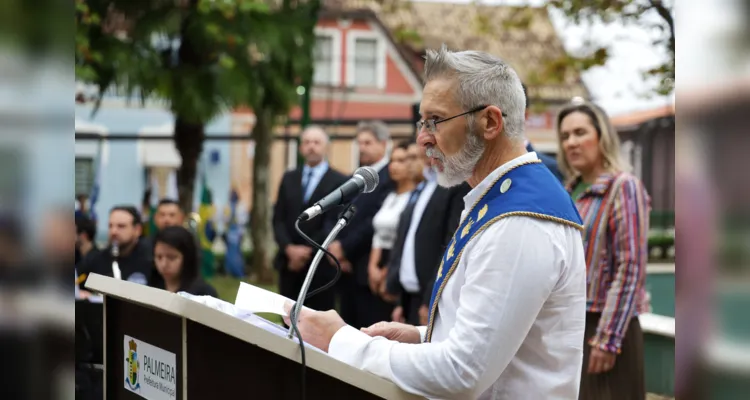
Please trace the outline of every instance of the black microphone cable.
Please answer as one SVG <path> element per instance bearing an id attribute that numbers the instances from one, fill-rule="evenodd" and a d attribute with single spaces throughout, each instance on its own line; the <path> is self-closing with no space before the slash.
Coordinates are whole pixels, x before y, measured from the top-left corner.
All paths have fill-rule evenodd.
<path id="1" fill-rule="evenodd" d="M 295 228 L 298 234 L 307 242 L 312 246 L 323 253 L 334 261 L 336 268 L 336 272 L 334 278 L 323 286 L 309 293 L 305 297 L 306 300 L 317 294 L 334 286 L 340 277 L 341 273 L 341 266 L 339 260 L 331 253 L 304 233 L 299 226 L 300 219 L 295 220 Z M 296 307 L 292 306 L 290 313 L 290 328 L 299 341 L 301 356 L 302 373 L 301 378 L 301 393 L 302 400 L 306 399 L 306 361 L 304 343 L 297 326 L 297 316 L 295 312 Z M 351 203 L 339 214 L 339 219 L 346 218 L 347 224 L 357 210 Z M 302 311 L 302 307 L 300 307 L 300 312 Z"/>

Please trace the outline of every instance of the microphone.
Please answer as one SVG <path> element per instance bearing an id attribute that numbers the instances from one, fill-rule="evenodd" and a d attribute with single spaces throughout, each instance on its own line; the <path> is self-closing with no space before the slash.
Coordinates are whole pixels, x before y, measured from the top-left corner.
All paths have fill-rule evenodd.
<path id="1" fill-rule="evenodd" d="M 347 202 L 360 193 L 370 193 L 375 189 L 379 182 L 379 176 L 376 170 L 371 167 L 360 167 L 354 173 L 352 177 L 338 188 L 304 211 L 298 218 L 299 221 L 307 221 L 335 207 Z"/>
<path id="2" fill-rule="evenodd" d="M 119 244 L 117 241 L 113 241 L 111 247 L 111 255 L 113 258 L 112 265 L 113 277 L 118 280 L 122 279 L 121 275 L 121 271 L 117 259 L 119 256 Z"/>

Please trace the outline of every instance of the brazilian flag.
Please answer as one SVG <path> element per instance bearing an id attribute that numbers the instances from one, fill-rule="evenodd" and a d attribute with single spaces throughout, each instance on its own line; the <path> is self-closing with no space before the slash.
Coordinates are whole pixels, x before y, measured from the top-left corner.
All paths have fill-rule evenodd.
<path id="1" fill-rule="evenodd" d="M 214 265 L 215 261 L 212 248 L 212 244 L 216 235 L 216 231 L 212 220 L 215 212 L 212 199 L 212 193 L 206 182 L 205 175 L 202 175 L 201 184 L 201 201 L 199 207 L 198 214 L 200 218 L 198 223 L 197 230 L 201 252 L 201 274 L 204 279 L 212 277 L 215 271 Z"/>
<path id="2" fill-rule="evenodd" d="M 150 186 L 148 182 L 146 182 L 146 189 L 143 196 L 142 203 L 142 207 L 141 212 L 143 224 L 142 237 L 153 237 L 157 231 L 154 218 L 156 213 L 156 207 L 151 201 L 152 188 Z"/>

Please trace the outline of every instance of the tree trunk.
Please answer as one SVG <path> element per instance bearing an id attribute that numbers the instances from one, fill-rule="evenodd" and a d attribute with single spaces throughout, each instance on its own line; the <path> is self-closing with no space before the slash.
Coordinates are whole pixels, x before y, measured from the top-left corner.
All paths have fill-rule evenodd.
<path id="1" fill-rule="evenodd" d="M 173 110 L 175 114 L 175 122 L 174 143 L 182 158 L 182 163 L 177 173 L 177 181 L 180 206 L 187 215 L 193 211 L 194 188 L 197 172 L 197 164 L 202 151 L 205 134 L 205 123 L 195 118 L 190 111 L 185 111 L 184 106 Z M 180 36 L 181 42 L 178 51 L 178 57 L 179 61 L 173 75 L 173 83 L 178 97 L 188 95 L 181 90 L 185 83 L 181 81 L 180 69 L 196 69 L 205 68 L 208 62 L 205 53 L 196 48 L 189 32 L 191 21 L 196 11 L 198 0 L 188 0 L 182 3 L 185 13 L 180 28 Z"/>
<path id="2" fill-rule="evenodd" d="M 204 138 L 204 125 L 187 122 L 187 121 L 179 116 L 177 116 L 175 122 L 174 140 L 175 146 L 182 158 L 182 162 L 180 167 L 177 172 L 177 181 L 180 205 L 183 210 L 187 214 L 193 211 L 194 188 L 197 174 L 197 166 L 200 155 L 202 151 Z"/>
<path id="3" fill-rule="evenodd" d="M 255 145 L 253 161 L 252 188 L 252 206 L 250 222 L 253 249 L 252 258 L 252 269 L 258 276 L 261 281 L 269 281 L 272 275 L 271 264 L 273 255 L 272 248 L 271 206 L 269 192 L 269 173 L 270 155 L 273 131 L 273 113 L 267 110 L 254 110 L 256 115 L 256 122 L 252 134 Z"/>

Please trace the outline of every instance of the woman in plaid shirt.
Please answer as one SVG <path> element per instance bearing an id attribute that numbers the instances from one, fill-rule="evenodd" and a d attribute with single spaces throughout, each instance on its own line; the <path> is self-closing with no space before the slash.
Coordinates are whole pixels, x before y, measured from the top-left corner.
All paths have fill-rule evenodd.
<path id="1" fill-rule="evenodd" d="M 560 148 L 558 159 L 560 168 L 567 178 L 567 189 L 575 201 L 585 225 L 584 238 L 587 269 L 587 302 L 586 325 L 580 399 L 645 399 L 643 337 L 637 315 L 649 310 L 645 290 L 645 282 L 648 253 L 647 238 L 649 222 L 649 197 L 641 181 L 627 171 L 626 163 L 621 159 L 618 136 L 604 111 L 594 104 L 582 102 L 566 106 L 556 119 Z"/>

